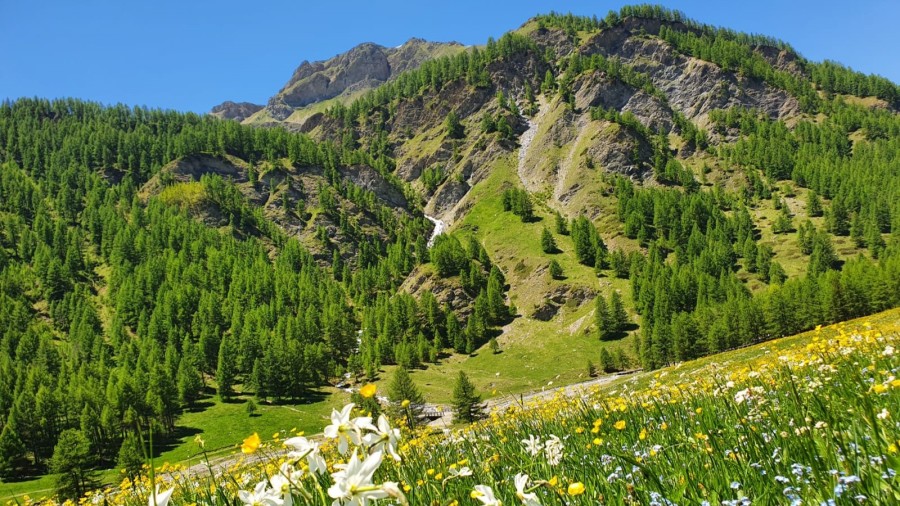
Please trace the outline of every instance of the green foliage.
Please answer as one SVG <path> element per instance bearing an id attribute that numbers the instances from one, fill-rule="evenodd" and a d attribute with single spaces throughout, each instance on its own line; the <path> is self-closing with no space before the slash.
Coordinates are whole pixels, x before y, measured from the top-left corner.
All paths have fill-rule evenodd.
<path id="1" fill-rule="evenodd" d="M 448 136 L 452 139 L 462 139 L 465 135 L 464 126 L 460 123 L 456 114 L 451 110 L 446 117 L 444 125 Z"/>
<path id="2" fill-rule="evenodd" d="M 125 476 L 133 480 L 140 476 L 142 468 L 146 461 L 145 454 L 138 436 L 134 432 L 129 432 L 127 436 L 124 438 L 117 457 L 117 467 L 124 471 Z"/>
<path id="3" fill-rule="evenodd" d="M 553 279 L 563 279 L 564 275 L 564 272 L 560 264 L 554 259 L 550 261 L 548 268 L 550 275 Z"/>
<path id="4" fill-rule="evenodd" d="M 481 397 L 477 393 L 474 385 L 463 371 L 460 371 L 454 386 L 452 404 L 455 422 L 473 422 L 483 417 L 483 407 L 481 403 Z"/>
<path id="5" fill-rule="evenodd" d="M 75 500 L 99 485 L 94 467 L 96 459 L 90 448 L 90 442 L 80 430 L 68 429 L 60 433 L 51 461 L 51 471 L 58 475 L 56 481 L 56 492 L 61 500 L 70 499 Z"/>
<path id="6" fill-rule="evenodd" d="M 502 195 L 503 211 L 508 211 L 520 217 L 523 223 L 533 221 L 534 215 L 533 206 L 530 195 L 527 190 L 515 188 L 505 189 Z"/>
<path id="7" fill-rule="evenodd" d="M 852 70 L 836 62 L 826 60 L 821 63 L 813 63 L 808 66 L 813 81 L 826 92 L 848 94 L 859 96 L 873 96 L 883 99 L 896 109 L 900 104 L 900 86 L 883 77 L 875 75 L 866 75 Z"/>
<path id="8" fill-rule="evenodd" d="M 574 252 L 579 263 L 589 266 L 594 266 L 604 261 L 607 251 L 606 246 L 593 224 L 585 216 L 579 216 L 572 221 L 571 228 L 571 234 L 574 247 Z"/>
<path id="9" fill-rule="evenodd" d="M 568 220 L 562 216 L 562 214 L 558 211 L 554 211 L 554 224 L 555 232 L 560 235 L 569 235 Z"/>
<path id="10" fill-rule="evenodd" d="M 428 192 L 429 193 L 433 193 L 437 188 L 446 178 L 446 174 L 442 165 L 434 165 L 425 169 L 422 173 L 422 182 Z"/>
<path id="11" fill-rule="evenodd" d="M 549 254 L 558 252 L 558 249 L 556 243 L 550 230 L 545 227 L 542 229 L 541 240 L 541 247 L 543 252 Z"/>
<path id="12" fill-rule="evenodd" d="M 418 425 L 422 422 L 422 415 L 425 405 L 425 401 L 424 397 L 419 390 L 404 367 L 397 367 L 388 386 L 387 395 L 392 404 L 392 411 L 395 417 L 401 417 L 405 419 L 409 427 L 414 427 Z"/>
<path id="13" fill-rule="evenodd" d="M 595 322 L 597 329 L 599 340 L 607 340 L 621 336 L 626 329 L 630 322 L 621 297 L 618 291 L 613 291 L 610 295 L 608 300 L 604 299 L 602 295 L 598 295 L 595 302 Z"/>
<path id="14" fill-rule="evenodd" d="M 430 257 L 431 261 L 435 266 L 440 276 L 447 277 L 459 274 L 464 268 L 468 267 L 468 256 L 456 236 L 448 234 L 443 234 L 436 237 L 434 244 L 430 251 Z"/>

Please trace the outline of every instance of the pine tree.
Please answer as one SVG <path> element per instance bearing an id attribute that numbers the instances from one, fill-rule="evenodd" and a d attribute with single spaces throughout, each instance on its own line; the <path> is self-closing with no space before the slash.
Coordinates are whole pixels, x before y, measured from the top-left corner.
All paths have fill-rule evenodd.
<path id="1" fill-rule="evenodd" d="M 783 205 L 778 216 L 772 226 L 773 233 L 780 234 L 787 233 L 793 231 L 793 225 L 791 215 L 787 205 Z"/>
<path id="2" fill-rule="evenodd" d="M 558 262 L 554 259 L 550 261 L 549 270 L 550 276 L 554 279 L 562 279 L 564 274 L 562 268 Z"/>
<path id="3" fill-rule="evenodd" d="M 613 291 L 610 296 L 609 307 L 609 315 L 611 322 L 611 326 L 614 330 L 615 333 L 619 333 L 624 332 L 629 323 L 629 318 L 624 305 L 623 299 L 618 291 Z"/>
<path id="4" fill-rule="evenodd" d="M 603 372 L 608 374 L 616 371 L 616 368 L 613 356 L 608 350 L 605 345 L 600 351 L 599 359 L 600 363 L 600 367 Z"/>
<path id="5" fill-rule="evenodd" d="M 455 112 L 451 110 L 448 114 L 445 120 L 445 127 L 447 131 L 448 136 L 453 139 L 460 139 L 464 137 L 464 128 L 460 122 Z"/>
<path id="6" fill-rule="evenodd" d="M 93 469 L 95 464 L 95 457 L 91 450 L 89 441 L 81 431 L 76 429 L 67 429 L 60 434 L 51 461 L 51 472 L 58 475 L 56 479 L 56 491 L 61 500 L 69 499 L 76 500 L 81 497 L 88 491 L 100 486 L 96 473 Z"/>
<path id="7" fill-rule="evenodd" d="M 807 195 L 807 200 L 806 209 L 808 217 L 817 217 L 822 216 L 823 210 L 821 200 L 817 193 L 813 190 L 810 190 Z"/>
<path id="8" fill-rule="evenodd" d="M 25 447 L 21 440 L 16 432 L 15 423 L 10 423 L 15 417 L 9 416 L 5 425 L 0 433 L 0 478 L 7 478 L 13 476 L 15 472 L 15 465 L 16 461 L 23 457 L 25 452 Z"/>
<path id="9" fill-rule="evenodd" d="M 550 230 L 544 227 L 542 231 L 541 238 L 541 245 L 543 252 L 549 254 L 558 252 L 557 246 Z"/>
<path id="10" fill-rule="evenodd" d="M 483 417 L 483 407 L 481 403 L 481 397 L 477 393 L 474 385 L 463 371 L 460 371 L 453 391 L 452 403 L 455 422 L 473 422 Z"/>
<path id="11" fill-rule="evenodd" d="M 404 417 L 409 427 L 414 427 L 420 423 L 425 404 L 425 400 L 406 369 L 402 367 L 398 367 L 395 371 L 391 380 L 388 386 L 388 398 L 392 404 L 392 409 L 394 416 Z"/>
<path id="12" fill-rule="evenodd" d="M 568 222 L 562 215 L 559 211 L 555 211 L 555 230 L 557 234 L 562 235 L 569 235 Z"/>
<path id="13" fill-rule="evenodd" d="M 129 432 L 121 444 L 117 459 L 117 467 L 123 470 L 126 476 L 134 481 L 139 475 L 145 462 L 144 453 L 141 447 L 140 441 L 136 434 Z"/>
<path id="14" fill-rule="evenodd" d="M 177 384 L 179 400 L 184 406 L 188 406 L 192 404 L 200 397 L 203 387 L 203 381 L 200 374 L 190 361 L 189 357 L 185 356 L 180 360 L 177 376 Z"/>
<path id="15" fill-rule="evenodd" d="M 235 346 L 232 344 L 233 336 L 226 335 L 222 338 L 219 350 L 216 374 L 217 389 L 217 393 L 222 400 L 227 400 L 233 393 L 233 386 L 235 381 L 236 371 L 236 363 L 237 359 Z"/>
<path id="16" fill-rule="evenodd" d="M 595 308 L 595 321 L 599 339 L 605 340 L 611 337 L 615 332 L 612 319 L 610 313 L 607 302 L 601 294 L 596 297 Z"/>

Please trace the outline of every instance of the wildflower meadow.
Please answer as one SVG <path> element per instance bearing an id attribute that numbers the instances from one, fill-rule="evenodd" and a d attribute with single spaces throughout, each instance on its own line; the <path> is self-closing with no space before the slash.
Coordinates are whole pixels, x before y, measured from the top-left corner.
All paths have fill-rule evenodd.
<path id="1" fill-rule="evenodd" d="M 761 504 L 900 504 L 898 420 L 900 416 L 900 324 L 895 314 L 891 322 L 844 324 L 817 330 L 806 337 L 760 344 L 750 358 L 712 359 L 649 373 L 576 396 L 562 396 L 491 413 L 483 420 L 454 430 L 408 429 L 400 420 L 369 416 L 350 404 L 332 414 L 321 436 L 279 433 L 264 441 L 255 433 L 241 444 L 242 456 L 222 472 L 195 472 L 162 466 L 150 476 L 83 498 L 84 503 L 124 505 L 164 504 L 283 506 L 295 504 L 334 505 L 404 504 L 439 505 L 715 504 L 738 505 Z"/>

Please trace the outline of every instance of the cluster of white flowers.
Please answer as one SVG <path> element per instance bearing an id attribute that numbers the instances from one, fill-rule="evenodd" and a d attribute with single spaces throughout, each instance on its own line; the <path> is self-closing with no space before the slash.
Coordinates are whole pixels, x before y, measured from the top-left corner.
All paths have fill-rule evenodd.
<path id="1" fill-rule="evenodd" d="M 303 475 L 303 471 L 296 469 L 289 464 L 285 463 L 280 466 L 279 473 L 266 480 L 262 480 L 256 484 L 252 492 L 244 490 L 238 491 L 238 496 L 242 503 L 250 505 L 283 506 L 291 506 L 293 502 L 292 489 L 296 487 L 298 482 Z"/>
<path id="2" fill-rule="evenodd" d="M 327 490 L 328 496 L 334 499 L 332 506 L 365 506 L 374 500 L 391 497 L 401 504 L 407 504 L 407 500 L 396 482 L 387 482 L 379 484 L 374 483 L 374 475 L 380 466 L 386 453 L 396 460 L 402 460 L 397 450 L 400 437 L 400 429 L 392 428 L 387 418 L 382 414 L 374 425 L 371 417 L 350 417 L 355 406 L 352 402 L 339 411 L 333 410 L 331 416 L 331 424 L 324 428 L 324 437 L 336 440 L 339 453 L 350 456 L 347 462 L 333 466 L 337 470 L 330 475 L 333 483 Z M 286 462 L 279 469 L 278 473 L 257 483 L 252 491 L 240 490 L 238 494 L 242 503 L 255 506 L 292 506 L 294 495 L 310 498 L 300 482 L 305 473 Z M 322 475 L 328 471 L 326 462 L 320 450 L 319 444 L 304 437 L 293 437 L 283 443 L 288 450 L 287 457 L 295 461 L 306 459 L 310 473 Z M 157 501 L 156 505 L 151 502 L 149 506 L 165 506 Z"/>
<path id="3" fill-rule="evenodd" d="M 524 446 L 526 451 L 532 456 L 536 456 L 543 451 L 548 462 L 552 466 L 558 465 L 564 456 L 563 451 L 563 444 L 558 436 L 551 434 L 547 440 L 543 442 L 538 438 L 531 434 L 529 438 L 521 441 Z"/>
<path id="4" fill-rule="evenodd" d="M 524 506 L 541 506 L 541 503 L 536 494 L 528 490 L 529 475 L 520 473 L 515 475 L 514 480 L 516 491 L 516 496 Z M 471 496 L 477 500 L 484 506 L 502 506 L 502 502 L 497 498 L 492 488 L 486 485 L 476 485 Z"/>
<path id="5" fill-rule="evenodd" d="M 734 396 L 734 400 L 736 404 L 741 404 L 755 397 L 762 396 L 765 392 L 764 388 L 757 386 L 751 387 L 738 391 Z"/>

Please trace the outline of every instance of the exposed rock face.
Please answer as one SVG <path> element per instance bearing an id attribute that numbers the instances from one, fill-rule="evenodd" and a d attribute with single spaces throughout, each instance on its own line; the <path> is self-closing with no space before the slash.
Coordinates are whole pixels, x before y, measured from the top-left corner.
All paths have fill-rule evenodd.
<path id="1" fill-rule="evenodd" d="M 352 167 L 340 169 L 342 177 L 345 177 L 355 184 L 374 193 L 380 199 L 389 205 L 393 207 L 406 209 L 408 205 L 407 201 L 403 194 L 395 187 L 386 181 L 380 174 L 370 167 L 362 165 L 357 165 Z"/>
<path id="2" fill-rule="evenodd" d="M 336 97 L 341 95 L 374 88 L 400 73 L 420 66 L 424 61 L 444 52 L 460 49 L 461 45 L 457 43 L 436 43 L 414 38 L 396 48 L 388 48 L 372 43 L 363 43 L 326 61 L 311 62 L 305 61 L 298 67 L 286 85 L 274 96 L 270 99 L 266 107 L 268 114 L 274 119 L 282 121 L 292 114 L 295 109 Z"/>
<path id="3" fill-rule="evenodd" d="M 240 122 L 254 114 L 263 108 L 263 106 L 246 102 L 237 103 L 230 101 L 226 101 L 213 107 L 210 114 L 221 118 L 235 120 Z"/>
<path id="4" fill-rule="evenodd" d="M 602 31 L 584 45 L 581 51 L 586 54 L 597 53 L 618 58 L 638 71 L 649 75 L 654 85 L 666 94 L 670 106 L 684 114 L 688 118 L 703 124 L 710 111 L 738 106 L 757 109 L 774 118 L 782 119 L 799 114 L 800 110 L 798 101 L 783 90 L 772 87 L 756 80 L 743 78 L 712 63 L 679 54 L 674 48 L 662 40 L 631 36 L 642 28 L 646 33 L 659 34 L 660 22 L 653 20 L 630 20 L 615 29 Z M 767 55 L 786 69 L 791 66 L 790 57 L 786 54 Z"/>
<path id="5" fill-rule="evenodd" d="M 593 299 L 596 295 L 596 291 L 590 288 L 580 286 L 576 287 L 566 285 L 562 285 L 547 294 L 542 304 L 536 306 L 530 314 L 531 317 L 541 321 L 549 321 L 556 316 L 562 307 L 570 304 L 574 307 L 580 306 L 588 300 Z"/>

